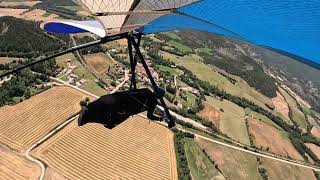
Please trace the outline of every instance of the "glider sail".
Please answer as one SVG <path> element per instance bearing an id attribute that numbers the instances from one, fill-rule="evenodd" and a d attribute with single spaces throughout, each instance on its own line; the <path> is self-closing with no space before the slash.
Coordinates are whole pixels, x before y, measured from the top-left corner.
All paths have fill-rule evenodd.
<path id="1" fill-rule="evenodd" d="M 145 34 L 154 33 L 171 30 L 188 29 L 194 29 L 232 37 L 244 40 L 266 47 L 299 57 L 310 60 L 315 68 L 320 69 L 320 0 L 287 0 L 283 1 L 279 0 L 274 1 L 266 0 L 170 0 L 77 0 L 77 2 L 90 12 L 97 20 L 100 25 L 96 25 L 97 29 L 103 29 L 105 33 L 98 33 L 89 29 L 80 28 L 94 33 L 102 37 L 109 36 L 126 32 L 137 31 Z"/>

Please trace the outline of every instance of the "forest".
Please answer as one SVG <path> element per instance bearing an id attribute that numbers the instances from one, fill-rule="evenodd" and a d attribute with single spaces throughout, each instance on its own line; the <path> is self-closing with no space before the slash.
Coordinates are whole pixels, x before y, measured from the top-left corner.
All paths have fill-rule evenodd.
<path id="1" fill-rule="evenodd" d="M 15 74 L 9 82 L 3 83 L 0 87 L 0 107 L 4 105 L 9 105 L 17 103 L 24 99 L 30 98 L 35 92 L 32 91 L 39 91 L 34 88 L 36 84 L 37 85 L 41 85 L 45 82 L 49 82 L 50 80 L 48 76 L 54 76 L 58 68 L 56 64 L 55 60 L 51 60 L 44 63 L 39 64 L 34 66 L 30 69 L 26 69 Z M 16 63 L 6 64 L 12 69 L 19 65 L 29 64 L 32 60 L 27 60 L 27 61 Z"/>
<path id="2" fill-rule="evenodd" d="M 64 35 L 58 35 L 48 34 L 43 31 L 40 27 L 40 23 L 16 18 L 14 17 L 5 16 L 0 18 L 0 32 L 2 32 L 0 38 L 0 56 L 4 56 L 24 58 L 32 58 L 50 54 L 59 50 L 66 46 L 69 41 L 69 37 Z"/>

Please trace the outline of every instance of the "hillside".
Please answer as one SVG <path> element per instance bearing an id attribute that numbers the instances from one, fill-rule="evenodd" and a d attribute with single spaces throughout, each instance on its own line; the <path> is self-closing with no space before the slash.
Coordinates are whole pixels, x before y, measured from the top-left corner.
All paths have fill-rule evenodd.
<path id="1" fill-rule="evenodd" d="M 6 164 L 0 162 L 0 180 L 3 174 L 7 177 L 37 179 L 41 170 L 45 169 L 45 179 L 192 179 L 196 180 L 211 179 L 257 179 L 261 180 L 274 179 L 306 179 L 319 180 L 316 173 L 310 169 L 295 165 L 320 166 L 320 117 L 319 72 L 292 59 L 242 41 L 196 31 L 173 31 L 144 36 L 141 42 L 144 56 L 157 84 L 165 90 L 165 100 L 171 111 L 177 113 L 177 128 L 168 129 L 162 124 L 149 121 L 142 115 L 132 116 L 115 128 L 108 129 L 99 124 L 89 124 L 78 128 L 75 116 L 80 109 L 79 102 L 92 93 L 97 97 L 119 91 L 128 90 L 130 83 L 130 71 L 127 44 L 125 39 L 107 43 L 64 55 L 16 74 L 8 81 L 0 83 L 0 154 Z M 95 40 L 89 32 L 68 36 L 46 33 L 39 28 L 40 23 L 12 17 L 0 17 L 0 43 L 0 73 L 29 62 L 39 57 L 61 50 L 67 46 L 76 45 Z M 70 0 L 42 0 L 29 10 L 43 9 L 49 14 L 58 14 L 60 18 L 83 19 L 79 13 L 82 9 Z M 138 88 L 151 86 L 140 62 L 136 71 Z M 40 166 L 27 157 L 26 149 L 30 149 L 30 155 L 41 162 L 45 167 Z"/>
<path id="2" fill-rule="evenodd" d="M 40 29 L 40 23 L 36 22 L 19 19 L 14 17 L 5 16 L 0 18 L 0 56 L 18 57 L 25 58 L 29 58 L 36 57 L 51 53 L 58 50 L 64 48 L 69 40 L 68 36 L 56 35 L 55 36 L 46 33 Z"/>
<path id="3" fill-rule="evenodd" d="M 186 31 L 179 31 L 157 34 L 156 37 L 167 42 L 173 49 L 174 53 L 179 56 L 195 53 L 201 57 L 203 62 L 207 64 L 211 64 L 233 75 L 239 76 L 243 79 L 252 87 L 266 96 L 271 98 L 276 97 L 277 85 L 275 84 L 284 84 L 286 85 L 306 101 L 310 103 L 315 110 L 320 110 L 320 91 L 320 81 L 319 79 L 320 71 L 313 68 L 291 58 L 269 50 L 261 48 L 246 42 L 220 36 L 202 32 L 185 30 Z M 192 51 L 187 51 L 189 47 Z M 179 46 L 179 44 L 183 44 L 184 46 Z"/>

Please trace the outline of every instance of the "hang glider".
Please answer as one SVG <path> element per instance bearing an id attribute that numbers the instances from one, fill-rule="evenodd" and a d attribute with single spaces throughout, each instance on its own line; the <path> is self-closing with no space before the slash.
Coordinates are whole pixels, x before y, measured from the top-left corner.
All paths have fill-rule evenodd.
<path id="1" fill-rule="evenodd" d="M 320 52 L 319 48 L 320 42 L 320 1 L 316 0 L 288 0 L 284 1 L 256 0 L 190 0 L 77 0 L 78 5 L 79 4 L 96 18 L 96 21 L 73 22 L 53 22 L 55 26 L 50 25 L 50 23 L 46 24 L 44 29 L 50 32 L 91 32 L 101 37 L 111 36 L 122 33 L 135 31 L 145 34 L 155 33 L 164 31 L 184 29 L 194 29 L 218 34 L 245 40 L 286 54 L 290 54 L 294 57 L 303 57 L 298 59 L 302 61 L 305 59 L 313 62 L 308 64 L 320 70 Z"/>
<path id="2" fill-rule="evenodd" d="M 142 63 L 157 97 L 160 101 L 165 111 L 166 121 L 170 127 L 174 126 L 175 122 L 171 115 L 151 74 L 140 50 L 140 42 L 142 34 L 147 34 L 173 30 L 186 29 L 192 29 L 214 33 L 247 41 L 270 49 L 294 58 L 320 70 L 320 53 L 319 49 L 320 41 L 320 0 L 287 0 L 283 1 L 257 0 L 159 0 L 75 0 L 85 9 L 90 13 L 94 20 L 82 21 L 59 21 L 49 22 L 42 25 L 43 29 L 49 32 L 62 33 L 71 33 L 90 32 L 102 37 L 99 40 L 73 47 L 45 58 L 33 62 L 1 75 L 0 78 L 11 74 L 31 66 L 68 53 L 88 47 L 123 38 L 128 39 L 128 48 L 132 75 L 130 89 L 136 89 L 135 73 L 135 69 L 138 59 Z"/>

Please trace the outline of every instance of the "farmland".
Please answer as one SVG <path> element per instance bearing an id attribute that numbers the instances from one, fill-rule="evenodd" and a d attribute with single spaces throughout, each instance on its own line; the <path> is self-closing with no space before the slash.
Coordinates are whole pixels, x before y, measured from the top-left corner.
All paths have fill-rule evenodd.
<path id="1" fill-rule="evenodd" d="M 134 116 L 112 130 L 107 129 L 100 125 L 94 124 L 90 124 L 80 128 L 75 122 L 72 123 L 50 140 L 46 142 L 35 150 L 33 154 L 47 164 L 51 168 L 68 179 L 126 179 L 130 178 L 135 179 L 177 179 L 175 151 L 173 141 L 173 134 L 170 130 L 163 126 L 149 121 L 139 116 Z"/>
<path id="2" fill-rule="evenodd" d="M 300 111 L 297 106 L 297 102 L 291 95 L 287 93 L 284 89 L 280 88 L 280 92 L 284 97 L 288 103 L 291 115 L 290 119 L 296 123 L 302 128 L 306 129 L 307 127 L 307 123 L 304 115 L 303 112 Z"/>
<path id="3" fill-rule="evenodd" d="M 278 92 L 277 93 L 277 97 L 273 98 L 272 97 L 272 101 L 275 107 L 275 111 L 276 111 L 282 115 L 286 118 L 289 119 L 288 112 L 289 114 L 289 108 L 287 103 L 284 97 Z"/>
<path id="4" fill-rule="evenodd" d="M 208 103 L 204 103 L 204 109 L 198 113 L 197 114 L 204 119 L 210 122 L 214 123 L 217 128 L 220 128 L 220 110 L 214 106 Z"/>
<path id="5" fill-rule="evenodd" d="M 67 179 L 52 169 L 51 168 L 47 168 L 46 171 L 44 178 L 46 180 L 67 180 Z"/>
<path id="6" fill-rule="evenodd" d="M 80 63 L 72 53 L 56 58 L 57 65 L 62 68 L 67 68 L 67 64 L 64 62 L 69 59 L 72 66 L 77 66 L 77 67 L 73 72 L 78 78 L 79 79 L 83 79 L 87 80 L 87 82 L 81 86 L 80 87 L 80 88 L 95 94 L 101 96 L 106 94 L 106 90 L 100 87 L 97 83 L 98 79 L 83 65 Z"/>
<path id="7" fill-rule="evenodd" d="M 9 15 L 14 16 L 20 15 L 29 10 L 27 9 L 18 9 L 4 8 L 0 8 L 0 16 L 5 16 Z"/>
<path id="8" fill-rule="evenodd" d="M 316 144 L 308 143 L 305 145 L 310 148 L 317 157 L 320 157 L 320 147 L 315 145 Z"/>
<path id="9" fill-rule="evenodd" d="M 31 162 L 25 158 L 19 155 L 14 153 L 7 148 L 3 147 L 0 144 L 0 179 L 7 180 L 11 179 L 18 180 L 36 179 L 39 178 L 40 174 L 40 169 L 37 164 Z"/>
<path id="10" fill-rule="evenodd" d="M 175 48 L 184 53 L 188 53 L 192 52 L 192 49 L 191 48 L 176 41 L 172 40 L 167 43 L 167 44 Z"/>
<path id="11" fill-rule="evenodd" d="M 247 130 L 245 123 L 245 113 L 244 109 L 237 105 L 229 101 L 225 100 L 221 101 L 212 97 L 206 97 L 206 98 L 209 103 L 210 104 L 214 105 L 223 111 L 224 112 L 220 112 L 219 121 L 219 125 L 221 132 L 225 133 L 226 134 L 232 138 L 238 140 L 242 143 L 249 145 L 250 145 L 250 143 Z"/>
<path id="12" fill-rule="evenodd" d="M 313 127 L 311 131 L 312 134 L 316 137 L 320 139 L 320 129 Z"/>
<path id="13" fill-rule="evenodd" d="M 99 75 L 106 73 L 106 72 L 111 66 L 115 64 L 106 54 L 102 53 L 97 53 L 95 54 L 85 55 L 84 58 L 86 62 L 87 63 L 89 68 L 95 72 L 97 74 L 101 74 Z"/>
<path id="14" fill-rule="evenodd" d="M 76 113 L 80 110 L 79 102 L 84 99 L 86 95 L 68 87 L 61 86 L 52 88 L 46 91 L 20 103 L 14 106 L 8 106 L 0 109 L 0 115 L 1 119 L 0 124 L 0 142 L 17 151 L 24 151 L 28 147 L 50 131 L 65 120 Z"/>
<path id="15" fill-rule="evenodd" d="M 263 122 L 267 124 L 276 128 L 277 129 L 282 130 L 282 128 L 272 121 L 272 120 L 261 114 L 253 111 L 249 109 L 245 109 L 246 115 L 249 116 L 250 116 L 250 117 Z"/>
<path id="16" fill-rule="evenodd" d="M 188 161 L 188 162 L 192 176 L 195 180 L 200 180 L 209 179 L 207 180 L 216 179 L 224 179 L 211 161 L 202 151 L 198 145 L 191 139 L 186 139 L 185 148 L 186 153 Z"/>
<path id="17" fill-rule="evenodd" d="M 265 158 L 261 158 L 263 162 L 263 164 L 267 172 L 269 179 L 274 180 L 272 179 L 294 180 L 316 180 L 312 170 L 303 168 L 297 166 L 291 165 L 277 161 L 272 160 Z"/>
<path id="18" fill-rule="evenodd" d="M 249 120 L 248 121 L 249 127 L 249 131 L 252 136 L 252 140 L 253 140 L 255 146 L 259 148 L 266 149 L 271 152 L 281 155 L 285 157 L 289 156 L 294 159 L 299 160 L 304 160 L 294 147 L 286 136 L 286 132 L 280 131 L 272 126 L 269 125 L 261 122 L 255 119 L 251 119 Z"/>
<path id="19" fill-rule="evenodd" d="M 201 148 L 205 150 L 210 157 L 218 166 L 224 176 L 229 179 L 247 180 L 248 179 L 262 179 L 258 172 L 258 164 L 255 156 L 241 152 L 242 151 L 235 150 L 216 144 L 210 142 L 206 140 L 199 139 L 195 139 Z"/>
<path id="20" fill-rule="evenodd" d="M 233 95 L 243 97 L 254 102 L 264 108 L 268 109 L 265 104 L 268 104 L 271 108 L 273 105 L 271 99 L 266 97 L 252 88 L 239 78 L 236 84 L 234 84 L 225 77 L 216 71 L 211 65 L 205 64 L 202 62 L 202 58 L 200 56 L 193 54 L 182 57 L 177 56 L 164 51 L 159 51 L 159 55 L 163 56 L 163 58 L 171 61 L 188 69 L 189 70 L 200 79 L 220 88 Z"/>
<path id="21" fill-rule="evenodd" d="M 4 64 L 11 63 L 14 61 L 18 60 L 18 58 L 10 57 L 0 57 L 0 64 Z"/>
<path id="22" fill-rule="evenodd" d="M 0 6 L 5 7 L 10 7 L 23 6 L 27 6 L 31 7 L 41 2 L 42 1 L 19 1 L 13 2 L 15 1 L 11 1 L 7 2 L 2 2 L 1 1 Z"/>

